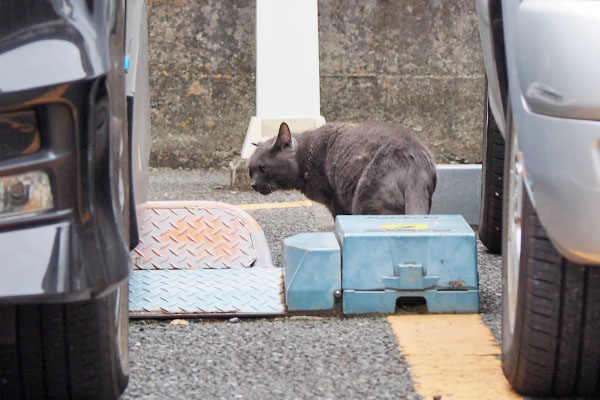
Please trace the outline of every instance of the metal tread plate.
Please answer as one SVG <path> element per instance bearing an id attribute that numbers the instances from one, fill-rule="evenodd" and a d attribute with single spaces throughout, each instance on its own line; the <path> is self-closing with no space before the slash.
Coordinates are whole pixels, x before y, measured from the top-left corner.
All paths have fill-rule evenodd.
<path id="1" fill-rule="evenodd" d="M 285 315 L 282 286 L 283 273 L 281 268 L 269 268 L 193 270 L 175 270 L 133 271 L 130 281 L 129 293 L 130 317 L 139 317 L 220 316 L 235 315 Z"/>
<path id="2" fill-rule="evenodd" d="M 268 266 L 272 265 L 267 243 L 262 231 L 254 219 L 245 212 L 225 203 L 205 201 L 180 201 L 176 202 L 151 202 L 147 203 L 141 228 L 139 245 L 132 251 L 132 259 L 135 269 L 153 270 L 162 269 L 208 269 L 231 268 L 248 268 L 254 266 Z"/>
<path id="3" fill-rule="evenodd" d="M 207 201 L 178 201 L 174 202 L 150 202 L 146 204 L 140 235 L 140 243 L 131 253 L 134 271 L 130 274 L 129 307 L 131 317 L 219 316 L 224 315 L 280 315 L 285 313 L 283 294 L 283 269 L 273 267 L 267 242 L 262 229 L 249 214 L 229 204 Z"/>

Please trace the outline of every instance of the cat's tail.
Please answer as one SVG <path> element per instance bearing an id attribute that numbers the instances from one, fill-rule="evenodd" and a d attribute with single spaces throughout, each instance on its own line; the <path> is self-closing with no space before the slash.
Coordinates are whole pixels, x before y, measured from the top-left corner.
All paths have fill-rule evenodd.
<path id="1" fill-rule="evenodd" d="M 431 207 L 431 197 L 429 193 L 425 188 L 422 187 L 418 188 L 412 188 L 405 192 L 405 214 L 422 215 L 429 214 Z"/>
<path id="2" fill-rule="evenodd" d="M 416 179 L 414 179 L 408 184 L 407 189 L 404 194 L 405 198 L 405 214 L 415 214 L 420 215 L 429 214 L 431 207 L 432 198 L 436 187 L 437 181 L 436 168 L 432 158 L 426 157 L 427 165 L 418 169 Z"/>

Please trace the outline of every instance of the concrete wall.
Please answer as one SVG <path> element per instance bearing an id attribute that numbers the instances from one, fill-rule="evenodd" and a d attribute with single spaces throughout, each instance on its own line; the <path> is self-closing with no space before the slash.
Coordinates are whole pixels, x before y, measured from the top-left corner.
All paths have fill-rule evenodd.
<path id="1" fill-rule="evenodd" d="M 328 121 L 347 121 L 380 120 L 398 122 L 408 126 L 432 149 L 438 162 L 480 162 L 480 152 L 483 85 L 483 67 L 478 36 L 474 0 L 347 0 L 343 1 L 321 0 L 319 6 L 321 113 Z M 151 107 L 153 138 L 151 165 L 190 168 L 223 167 L 239 153 L 251 115 L 255 115 L 255 2 L 236 0 L 148 0 L 149 19 Z"/>

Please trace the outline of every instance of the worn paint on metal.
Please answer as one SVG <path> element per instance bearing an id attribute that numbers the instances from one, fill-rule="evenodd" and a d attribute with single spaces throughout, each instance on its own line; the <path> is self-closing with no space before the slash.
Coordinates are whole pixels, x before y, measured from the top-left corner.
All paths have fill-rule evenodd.
<path id="1" fill-rule="evenodd" d="M 145 217 L 140 234 L 140 243 L 132 253 L 132 259 L 135 269 L 155 270 L 160 269 L 202 269 L 225 268 L 248 268 L 252 266 L 272 266 L 267 243 L 262 231 L 254 219 L 242 210 L 227 204 L 215 202 L 151 202 L 146 205 Z"/>
<path id="2" fill-rule="evenodd" d="M 282 269 L 273 266 L 267 242 L 262 230 L 255 220 L 243 210 L 228 204 L 208 201 L 185 201 L 181 202 L 151 202 L 147 204 L 138 247 L 131 254 L 135 270 L 130 275 L 130 316 L 135 317 L 162 317 L 222 315 L 280 315 L 284 313 Z"/>

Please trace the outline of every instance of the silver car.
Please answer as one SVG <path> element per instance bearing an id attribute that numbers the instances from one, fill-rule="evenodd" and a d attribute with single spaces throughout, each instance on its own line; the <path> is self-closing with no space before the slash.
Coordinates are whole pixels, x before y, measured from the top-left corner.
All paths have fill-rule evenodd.
<path id="1" fill-rule="evenodd" d="M 487 98 L 485 110 L 482 203 L 479 236 L 490 251 L 503 253 L 502 363 L 505 375 L 518 392 L 539 395 L 598 395 L 600 391 L 600 1 L 561 0 L 476 0 L 487 81 Z"/>

